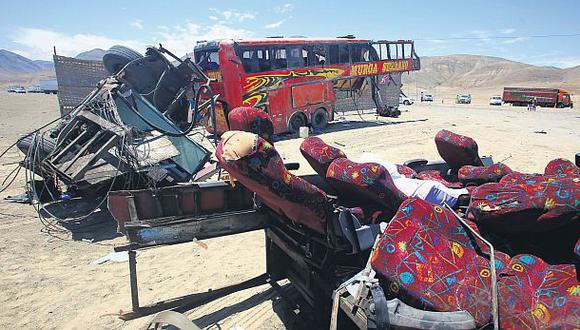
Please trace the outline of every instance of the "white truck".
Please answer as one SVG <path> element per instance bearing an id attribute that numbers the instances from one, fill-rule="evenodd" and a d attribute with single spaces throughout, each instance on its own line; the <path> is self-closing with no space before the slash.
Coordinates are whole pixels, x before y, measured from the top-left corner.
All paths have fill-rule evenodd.
<path id="1" fill-rule="evenodd" d="M 48 79 L 46 80 L 40 80 L 39 82 L 39 86 L 42 91 L 46 94 L 57 94 L 58 90 L 58 86 L 57 81 L 56 79 Z"/>

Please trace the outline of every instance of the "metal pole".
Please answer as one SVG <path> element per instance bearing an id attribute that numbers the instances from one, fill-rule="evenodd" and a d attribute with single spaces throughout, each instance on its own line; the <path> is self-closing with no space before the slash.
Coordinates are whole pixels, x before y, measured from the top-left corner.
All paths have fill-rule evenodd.
<path id="1" fill-rule="evenodd" d="M 128 253 L 129 258 L 130 286 L 131 295 L 132 307 L 133 312 L 138 312 L 140 308 L 139 304 L 138 291 L 137 275 L 136 268 L 136 251 L 132 250 L 129 250 Z"/>

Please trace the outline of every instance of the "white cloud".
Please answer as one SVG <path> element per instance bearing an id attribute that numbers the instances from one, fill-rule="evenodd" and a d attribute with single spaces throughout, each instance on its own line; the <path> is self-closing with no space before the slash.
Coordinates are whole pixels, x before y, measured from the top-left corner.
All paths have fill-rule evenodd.
<path id="1" fill-rule="evenodd" d="M 527 37 L 519 37 L 515 38 L 509 39 L 503 41 L 502 43 L 505 44 L 512 44 L 523 41 L 529 40 L 529 38 Z"/>
<path id="2" fill-rule="evenodd" d="M 569 68 L 574 67 L 580 65 L 580 57 L 568 56 L 563 56 L 561 57 L 556 56 L 552 57 L 548 57 L 541 59 L 531 61 L 527 62 L 534 65 L 543 66 L 552 66 L 560 68 Z"/>
<path id="3" fill-rule="evenodd" d="M 58 54 L 68 56 L 76 56 L 78 53 L 97 48 L 107 49 L 113 45 L 120 44 L 142 51 L 143 43 L 132 40 L 123 40 L 110 38 L 105 36 L 88 34 L 79 34 L 69 35 L 49 30 L 30 28 L 18 28 L 12 39 L 13 42 L 22 46 L 19 51 L 27 53 L 33 59 L 42 59 L 47 60 L 51 59 L 53 51 L 53 46 L 55 46 Z"/>
<path id="4" fill-rule="evenodd" d="M 234 39 L 251 37 L 253 33 L 247 30 L 233 28 L 220 23 L 208 26 L 203 26 L 189 22 L 179 27 L 176 32 L 166 32 L 161 31 L 157 33 L 158 37 L 154 38 L 155 43 L 162 43 L 164 47 L 172 51 L 175 55 L 180 55 L 192 52 L 198 40 L 228 39 L 229 38 Z"/>
<path id="5" fill-rule="evenodd" d="M 269 29 L 271 29 L 279 27 L 287 20 L 285 19 L 283 19 L 276 22 L 265 25 L 264 28 Z"/>
<path id="6" fill-rule="evenodd" d="M 217 16 L 216 15 L 221 16 L 226 20 L 230 20 L 231 19 L 235 20 L 239 22 L 243 22 L 247 20 L 253 20 L 255 17 L 255 15 L 251 13 L 247 12 L 240 12 L 233 10 L 227 10 L 221 11 L 215 8 L 210 8 L 209 10 L 214 13 L 217 14 L 210 16 L 210 19 L 214 20 L 218 20 Z"/>
<path id="7" fill-rule="evenodd" d="M 67 34 L 49 30 L 30 28 L 19 28 L 10 40 L 19 46 L 14 52 L 32 59 L 51 60 L 54 45 L 58 54 L 66 56 L 75 56 L 82 52 L 96 48 L 107 49 L 114 45 L 123 45 L 144 53 L 146 46 L 160 43 L 175 54 L 181 56 L 192 51 L 198 40 L 207 40 L 227 38 L 246 38 L 254 35 L 251 31 L 233 28 L 218 22 L 212 25 L 200 25 L 189 22 L 171 27 L 157 26 L 158 30 L 147 38 L 142 40 L 126 40 L 111 38 L 103 35 L 85 34 Z"/>
<path id="8" fill-rule="evenodd" d="M 133 27 L 137 29 L 142 30 L 144 29 L 143 22 L 142 20 L 138 19 L 134 20 L 129 24 Z"/>
<path id="9" fill-rule="evenodd" d="M 472 30 L 470 33 L 476 37 L 479 38 L 484 41 L 490 41 L 489 36 L 490 38 L 490 32 L 486 30 Z"/>
<path id="10" fill-rule="evenodd" d="M 294 4 L 290 3 L 286 3 L 286 4 L 280 6 L 276 6 L 274 9 L 276 12 L 281 13 L 289 12 L 293 11 L 294 7 Z"/>
<path id="11" fill-rule="evenodd" d="M 515 29 L 513 28 L 508 28 L 500 30 L 500 33 L 505 34 L 511 34 L 515 32 Z"/>

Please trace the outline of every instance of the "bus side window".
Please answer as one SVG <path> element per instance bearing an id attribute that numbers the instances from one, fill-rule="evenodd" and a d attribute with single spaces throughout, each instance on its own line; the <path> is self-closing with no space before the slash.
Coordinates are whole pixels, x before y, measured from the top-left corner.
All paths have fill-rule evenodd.
<path id="1" fill-rule="evenodd" d="M 292 45 L 287 47 L 287 56 L 288 68 L 301 68 L 306 66 L 306 63 L 304 55 L 304 50 L 302 46 L 296 46 Z"/>
<path id="2" fill-rule="evenodd" d="M 285 69 L 287 68 L 287 64 L 286 49 L 282 48 L 275 47 L 271 49 L 271 59 L 272 69 L 274 70 Z"/>
<path id="3" fill-rule="evenodd" d="M 363 62 L 364 62 L 363 53 L 363 45 L 357 44 L 351 44 L 350 51 L 351 59 L 352 63 Z"/>
<path id="4" fill-rule="evenodd" d="M 346 43 L 342 44 L 339 44 L 339 50 L 338 48 L 339 54 L 339 63 L 343 63 L 342 64 L 346 63 L 350 63 L 349 52 L 349 45 Z"/>
<path id="5" fill-rule="evenodd" d="M 327 48 L 323 45 L 313 45 L 311 49 L 313 61 L 314 62 L 309 65 L 312 66 L 324 66 L 326 62 L 326 53 Z"/>

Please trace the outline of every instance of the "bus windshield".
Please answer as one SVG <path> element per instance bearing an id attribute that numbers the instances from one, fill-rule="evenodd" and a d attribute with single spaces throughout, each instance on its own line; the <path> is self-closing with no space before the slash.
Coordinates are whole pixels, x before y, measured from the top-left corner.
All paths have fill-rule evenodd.
<path id="1" fill-rule="evenodd" d="M 219 61 L 218 48 L 212 48 L 208 49 L 200 49 L 195 51 L 195 60 L 196 64 L 200 65 L 204 70 L 219 70 Z"/>

